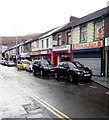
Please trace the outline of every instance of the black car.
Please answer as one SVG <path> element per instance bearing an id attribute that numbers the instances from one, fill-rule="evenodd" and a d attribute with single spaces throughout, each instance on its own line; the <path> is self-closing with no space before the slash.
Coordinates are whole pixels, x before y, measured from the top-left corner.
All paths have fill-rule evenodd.
<path id="1" fill-rule="evenodd" d="M 46 60 L 35 60 L 33 64 L 33 69 L 32 67 L 34 75 L 40 74 L 41 76 L 45 75 L 49 76 L 47 75 L 54 75 L 55 71 L 55 66 L 50 62 L 52 61 Z"/>
<path id="2" fill-rule="evenodd" d="M 56 67 L 55 72 L 55 79 L 60 79 L 58 78 L 62 76 L 65 77 L 69 78 L 67 80 L 70 82 L 77 81 L 80 80 L 78 81 L 89 80 L 90 82 L 92 75 L 92 70 L 90 68 L 86 67 L 83 67 L 85 66 L 80 63 L 81 62 L 75 61 L 71 62 L 67 61 L 63 62 L 60 62 L 58 66 Z"/>
<path id="3" fill-rule="evenodd" d="M 1 65 L 6 65 L 7 61 L 6 60 L 2 60 L 1 63 Z"/>

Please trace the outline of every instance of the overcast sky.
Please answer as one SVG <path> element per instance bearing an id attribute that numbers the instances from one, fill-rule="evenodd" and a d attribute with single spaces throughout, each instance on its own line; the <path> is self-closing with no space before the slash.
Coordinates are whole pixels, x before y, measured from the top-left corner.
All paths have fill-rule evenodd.
<path id="1" fill-rule="evenodd" d="M 69 22 L 69 18 L 72 14 L 72 16 L 82 17 L 98 10 L 103 8 L 107 6 L 107 4 L 108 0 L 0 0 L 0 36 L 8 36 L 25 35 L 33 33 L 41 33 L 49 30 L 55 27 L 60 26 Z"/>

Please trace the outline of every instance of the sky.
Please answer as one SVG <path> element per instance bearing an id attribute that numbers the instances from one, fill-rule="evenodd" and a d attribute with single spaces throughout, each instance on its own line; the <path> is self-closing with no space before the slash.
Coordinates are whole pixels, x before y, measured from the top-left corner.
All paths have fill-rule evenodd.
<path id="1" fill-rule="evenodd" d="M 36 33 L 42 33 L 47 31 L 51 29 L 65 24 L 69 22 L 70 15 L 71 16 L 82 17 L 87 15 L 91 13 L 101 9 L 107 6 L 107 4 L 108 0 L 66 0 L 0 0 L 0 36 L 21 36 Z"/>

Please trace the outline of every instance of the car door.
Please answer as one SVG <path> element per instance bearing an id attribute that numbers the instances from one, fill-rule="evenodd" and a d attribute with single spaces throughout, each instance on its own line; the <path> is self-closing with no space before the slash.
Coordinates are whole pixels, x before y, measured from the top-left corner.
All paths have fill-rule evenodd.
<path id="1" fill-rule="evenodd" d="M 62 76 L 66 77 L 67 75 L 67 69 L 65 65 L 67 64 L 63 63 L 65 62 L 59 64 L 59 71 L 58 72 L 60 76 Z"/>
<path id="2" fill-rule="evenodd" d="M 33 65 L 33 69 L 35 72 L 39 72 L 40 68 L 39 70 L 40 65 L 40 61 L 35 61 Z"/>

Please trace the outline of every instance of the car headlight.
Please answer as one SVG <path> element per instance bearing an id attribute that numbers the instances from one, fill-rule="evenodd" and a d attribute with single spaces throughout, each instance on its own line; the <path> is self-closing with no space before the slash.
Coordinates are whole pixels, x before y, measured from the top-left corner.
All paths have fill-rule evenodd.
<path id="1" fill-rule="evenodd" d="M 44 67 L 44 69 L 48 69 L 48 67 Z"/>
<path id="2" fill-rule="evenodd" d="M 83 74 L 81 73 L 83 72 L 77 71 L 75 72 L 79 75 Z"/>

